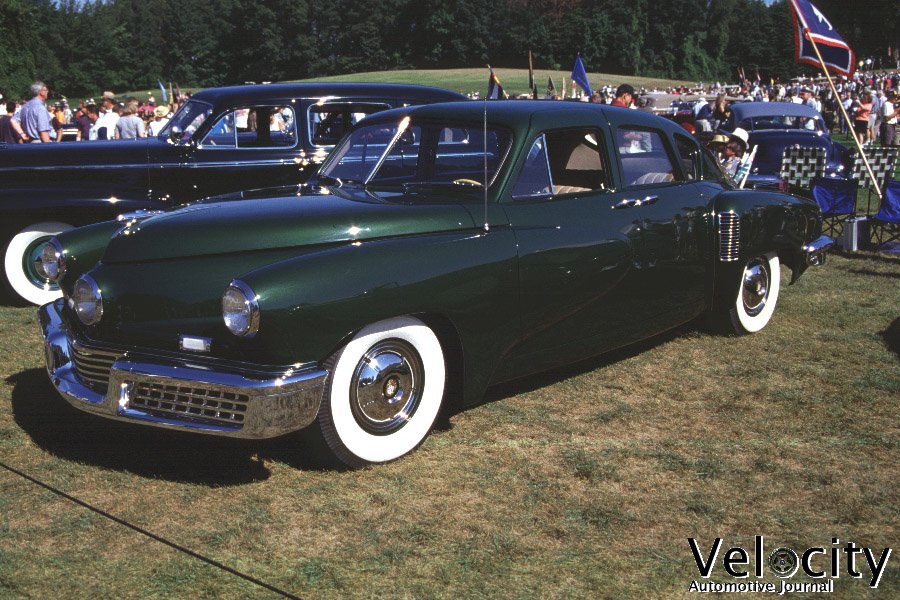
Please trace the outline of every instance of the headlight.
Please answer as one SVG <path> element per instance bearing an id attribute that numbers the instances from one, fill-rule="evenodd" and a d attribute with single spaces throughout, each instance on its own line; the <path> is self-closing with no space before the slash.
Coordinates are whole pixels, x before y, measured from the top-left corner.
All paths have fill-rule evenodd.
<path id="1" fill-rule="evenodd" d="M 72 307 L 81 322 L 87 325 L 93 325 L 97 323 L 101 320 L 103 313 L 103 305 L 101 291 L 98 285 L 89 275 L 85 274 L 76 281 L 73 292 L 71 302 Z"/>
<path id="2" fill-rule="evenodd" d="M 54 237 L 44 245 L 36 265 L 38 272 L 42 274 L 48 279 L 53 281 L 57 281 L 61 280 L 65 273 L 65 258 L 63 250 L 58 240 Z"/>
<path id="3" fill-rule="evenodd" d="M 225 324 L 231 333 L 237 336 L 251 338 L 256 334 L 259 328 L 260 314 L 257 296 L 249 286 L 241 281 L 235 279 L 224 292 L 222 300 L 222 311 Z"/>

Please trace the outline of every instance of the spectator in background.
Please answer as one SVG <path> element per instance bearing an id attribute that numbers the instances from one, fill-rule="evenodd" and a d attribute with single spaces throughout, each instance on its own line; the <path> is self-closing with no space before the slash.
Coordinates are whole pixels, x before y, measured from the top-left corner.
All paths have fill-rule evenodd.
<path id="1" fill-rule="evenodd" d="M 146 137 L 143 120 L 136 115 L 136 104 L 128 103 L 122 111 L 121 115 L 116 124 L 115 134 L 115 138 L 124 140 L 142 138 Z"/>
<path id="2" fill-rule="evenodd" d="M 154 110 L 154 118 L 148 125 L 148 135 L 151 137 L 156 137 L 170 120 L 168 116 L 169 110 L 166 105 L 159 105 Z"/>
<path id="3" fill-rule="evenodd" d="M 635 90 L 630 84 L 622 84 L 616 89 L 615 97 L 611 104 L 613 106 L 628 108 L 630 108 L 632 103 L 633 103 Z"/>
<path id="4" fill-rule="evenodd" d="M 43 82 L 37 81 L 31 85 L 32 99 L 25 104 L 13 118 L 21 128 L 23 133 L 22 138 L 24 142 L 50 143 L 50 133 L 52 129 L 49 112 L 44 103 L 48 96 L 48 88 Z"/>
<path id="5" fill-rule="evenodd" d="M 725 93 L 719 93 L 716 98 L 712 112 L 713 126 L 713 130 L 717 130 L 727 119 L 730 116 L 731 112 L 726 101 Z"/>
<path id="6" fill-rule="evenodd" d="M 91 139 L 106 140 L 113 139 L 116 131 L 116 125 L 119 119 L 119 115 L 115 111 L 115 100 L 111 93 L 105 92 L 101 102 L 99 117 L 98 121 L 94 123 L 93 129 L 96 136 Z"/>
<path id="7" fill-rule="evenodd" d="M 16 108 L 16 102 L 11 101 L 4 104 L 5 111 L 3 115 L 0 115 L 0 142 L 11 144 L 22 143 L 21 135 L 13 128 L 12 121 L 12 116 L 15 112 Z"/>
<path id="8" fill-rule="evenodd" d="M 92 102 L 88 103 L 82 100 L 79 104 L 78 108 L 72 120 L 78 125 L 78 133 L 76 137 L 77 141 L 88 140 L 91 128 L 93 123 L 87 116 L 87 106 L 93 106 L 96 110 L 96 106 Z"/>
<path id="9" fill-rule="evenodd" d="M 897 129 L 898 121 L 900 118 L 900 92 L 894 91 L 890 96 L 886 98 L 881 108 L 881 117 L 882 121 L 881 128 L 881 143 L 883 147 L 889 147 L 894 145 L 898 145 Z"/>
<path id="10" fill-rule="evenodd" d="M 872 107 L 872 101 L 871 94 L 864 92 L 854 103 L 851 108 L 855 108 L 854 121 L 854 131 L 861 146 L 868 145 L 867 137 L 869 128 L 869 119 Z"/>

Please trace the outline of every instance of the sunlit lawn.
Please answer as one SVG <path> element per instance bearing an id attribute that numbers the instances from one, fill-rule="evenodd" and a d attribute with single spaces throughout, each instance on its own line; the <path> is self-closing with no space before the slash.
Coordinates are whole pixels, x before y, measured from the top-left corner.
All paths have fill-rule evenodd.
<path id="1" fill-rule="evenodd" d="M 687 597 L 690 581 L 700 579 L 686 540 L 695 536 L 707 551 L 715 537 L 752 550 L 753 535 L 766 535 L 766 548 L 830 546 L 832 536 L 880 550 L 900 544 L 900 405 L 900 260 L 871 254 L 852 257 L 835 256 L 784 290 L 773 322 L 761 334 L 739 338 L 718 336 L 694 325 L 613 355 L 491 390 L 484 404 L 454 416 L 414 454 L 395 463 L 356 472 L 325 470 L 299 434 L 267 443 L 239 443 L 197 438 L 109 422 L 76 412 L 56 396 L 43 370 L 34 309 L 0 308 L 0 461 L 126 520 L 303 598 L 634 598 Z M 271 593 L 115 524 L 0 468 L 0 598 L 266 598 Z M 862 581 L 844 575 L 835 582 L 835 599 L 900 596 L 900 557 L 892 556 L 879 590 L 869 590 L 865 561 Z M 713 579 L 726 582 L 720 558 Z"/>

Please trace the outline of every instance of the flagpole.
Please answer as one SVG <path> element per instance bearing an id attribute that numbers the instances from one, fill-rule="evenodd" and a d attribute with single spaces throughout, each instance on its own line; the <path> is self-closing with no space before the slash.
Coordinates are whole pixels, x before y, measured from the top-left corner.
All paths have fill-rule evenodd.
<path id="1" fill-rule="evenodd" d="M 804 33 L 810 41 L 819 60 L 842 114 L 847 122 L 851 135 L 863 161 L 880 201 L 882 198 L 882 193 L 878 182 L 875 176 L 853 128 L 853 124 L 840 98 L 833 81 L 821 55 L 817 45 L 808 28 L 804 28 Z"/>

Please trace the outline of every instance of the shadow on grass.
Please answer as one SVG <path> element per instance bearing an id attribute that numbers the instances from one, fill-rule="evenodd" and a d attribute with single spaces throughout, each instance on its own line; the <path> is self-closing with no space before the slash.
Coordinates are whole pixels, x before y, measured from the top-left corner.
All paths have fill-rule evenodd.
<path id="1" fill-rule="evenodd" d="M 271 473 L 264 463 L 268 460 L 276 460 L 302 470 L 341 469 L 313 436 L 303 432 L 269 440 L 241 440 L 178 432 L 119 422 L 78 411 L 59 396 L 42 369 L 30 369 L 8 377 L 7 382 L 13 384 L 12 408 L 15 421 L 39 448 L 64 460 L 79 462 L 110 469 L 132 472 L 139 476 L 204 485 L 212 487 L 246 484 L 267 479 Z"/>
<path id="2" fill-rule="evenodd" d="M 718 331 L 710 332 L 711 325 L 701 318 L 645 340 L 581 361 L 492 386 L 487 392 L 481 404 L 493 402 L 536 390 L 601 368 L 610 366 L 622 361 L 639 355 L 645 352 L 691 332 L 700 331 L 717 335 Z"/>

